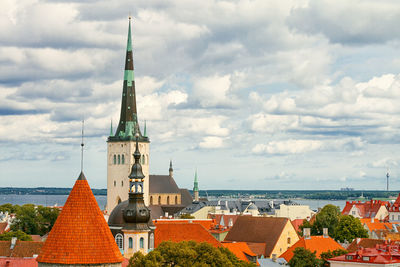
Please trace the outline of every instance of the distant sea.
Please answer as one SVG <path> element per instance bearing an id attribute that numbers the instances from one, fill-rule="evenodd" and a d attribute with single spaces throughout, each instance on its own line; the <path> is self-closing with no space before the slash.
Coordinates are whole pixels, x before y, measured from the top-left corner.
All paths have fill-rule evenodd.
<path id="1" fill-rule="evenodd" d="M 48 206 L 52 206 L 56 205 L 62 207 L 67 199 L 68 195 L 0 195 L 0 204 L 10 203 L 14 205 L 32 204 L 39 205 Z M 328 204 L 339 206 L 341 210 L 345 206 L 346 200 L 322 200 L 300 199 L 294 199 L 293 201 L 299 204 L 305 205 L 309 205 L 311 209 L 316 210 Z M 95 195 L 98 204 L 101 209 L 104 209 L 106 204 L 106 196 L 102 195 Z"/>

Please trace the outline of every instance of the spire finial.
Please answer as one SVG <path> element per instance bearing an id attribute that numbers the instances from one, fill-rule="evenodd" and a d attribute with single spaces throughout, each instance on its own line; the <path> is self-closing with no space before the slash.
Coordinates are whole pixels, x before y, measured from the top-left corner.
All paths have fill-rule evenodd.
<path id="1" fill-rule="evenodd" d="M 83 172 L 83 159 L 84 143 L 84 120 L 83 118 L 82 123 L 81 139 L 81 172 Z"/>

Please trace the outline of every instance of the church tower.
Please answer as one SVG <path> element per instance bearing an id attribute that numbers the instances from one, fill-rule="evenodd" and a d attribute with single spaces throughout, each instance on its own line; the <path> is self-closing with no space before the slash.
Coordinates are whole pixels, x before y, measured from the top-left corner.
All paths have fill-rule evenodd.
<path id="1" fill-rule="evenodd" d="M 128 199 L 129 185 L 129 181 L 128 177 L 132 166 L 134 164 L 135 136 L 138 135 L 140 161 L 145 178 L 143 186 L 144 200 L 146 205 L 148 205 L 149 182 L 149 147 L 150 141 L 146 134 L 146 129 L 142 135 L 139 127 L 136 100 L 132 43 L 131 30 L 131 18 L 129 18 L 128 40 L 127 43 L 124 76 L 122 95 L 120 119 L 118 126 L 115 132 L 111 131 L 107 143 L 107 205 L 106 209 L 109 214 L 117 204 Z"/>
<path id="2" fill-rule="evenodd" d="M 193 193 L 194 195 L 194 201 L 197 202 L 199 201 L 199 195 L 198 180 L 197 169 L 196 169 L 194 181 Z"/>

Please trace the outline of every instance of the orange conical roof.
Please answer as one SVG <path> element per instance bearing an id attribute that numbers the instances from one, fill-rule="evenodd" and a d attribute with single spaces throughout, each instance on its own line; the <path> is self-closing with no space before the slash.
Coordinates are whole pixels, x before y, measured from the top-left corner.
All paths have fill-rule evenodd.
<path id="1" fill-rule="evenodd" d="M 89 264 L 118 263 L 124 261 L 111 232 L 102 214 L 94 196 L 82 171 L 70 193 L 68 198 L 47 239 L 43 246 L 40 254 L 37 258 L 38 262 L 48 263 L 69 264 Z"/>

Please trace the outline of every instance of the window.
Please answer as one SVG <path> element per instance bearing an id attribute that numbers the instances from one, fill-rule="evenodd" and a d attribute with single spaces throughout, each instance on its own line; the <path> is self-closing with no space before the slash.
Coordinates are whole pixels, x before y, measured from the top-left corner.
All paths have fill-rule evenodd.
<path id="1" fill-rule="evenodd" d="M 123 181 L 121 181 L 121 185 L 123 188 L 124 183 L 123 185 Z"/>
<path id="2" fill-rule="evenodd" d="M 149 249 L 153 249 L 154 247 L 154 235 L 152 232 L 150 235 Z"/>
<path id="3" fill-rule="evenodd" d="M 121 203 L 121 199 L 118 197 L 117 203 L 120 204 Z"/>
<path id="4" fill-rule="evenodd" d="M 351 255 L 346 255 L 346 260 L 353 260 L 353 256 Z"/>
<path id="5" fill-rule="evenodd" d="M 133 248 L 133 241 L 132 237 L 129 237 L 129 248 Z"/>
<path id="6" fill-rule="evenodd" d="M 123 238 L 122 234 L 118 233 L 120 234 L 118 234 L 115 236 L 115 240 L 119 249 L 122 250 L 123 250 Z"/>
<path id="7" fill-rule="evenodd" d="M 291 238 L 289 236 L 287 239 L 287 243 L 290 244 L 291 242 Z"/>
<path id="8" fill-rule="evenodd" d="M 369 261 L 370 257 L 368 256 L 363 256 L 362 259 L 364 261 Z"/>
<path id="9" fill-rule="evenodd" d="M 352 211 L 352 215 L 356 215 L 356 212 L 354 211 Z"/>
<path id="10" fill-rule="evenodd" d="M 143 249 L 144 247 L 144 239 L 142 236 L 140 239 L 140 248 Z"/>
<path id="11" fill-rule="evenodd" d="M 150 205 L 153 205 L 153 198 L 154 197 L 150 196 Z"/>
<path id="12" fill-rule="evenodd" d="M 145 157 L 146 156 L 142 155 L 141 160 L 141 164 L 144 165 L 145 163 Z"/>
<path id="13" fill-rule="evenodd" d="M 398 220 L 400 220 L 400 215 L 398 215 Z"/>
<path id="14" fill-rule="evenodd" d="M 118 164 L 120 164 L 120 155 L 118 155 Z"/>
<path id="15" fill-rule="evenodd" d="M 170 203 L 170 198 L 171 197 L 167 196 L 167 205 L 171 204 Z"/>
<path id="16" fill-rule="evenodd" d="M 161 203 L 161 196 L 159 196 L 158 201 L 159 206 Z"/>
<path id="17" fill-rule="evenodd" d="M 175 196 L 175 204 L 178 204 L 178 198 L 179 197 Z"/>
<path id="18" fill-rule="evenodd" d="M 122 157 L 122 164 L 125 164 L 125 158 L 123 154 Z"/>
<path id="19" fill-rule="evenodd" d="M 113 158 L 114 160 L 114 166 L 116 163 L 116 156 L 115 154 Z"/>

